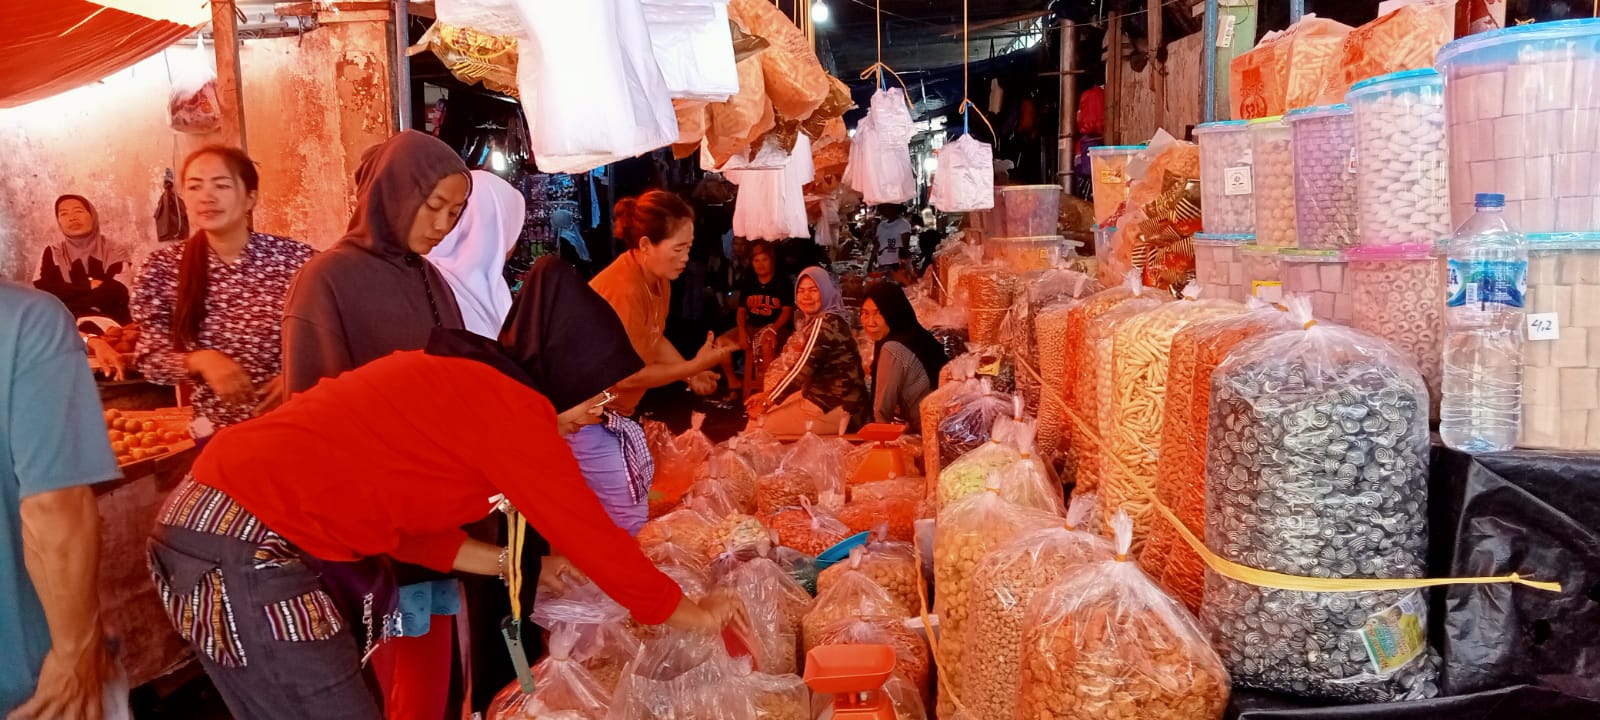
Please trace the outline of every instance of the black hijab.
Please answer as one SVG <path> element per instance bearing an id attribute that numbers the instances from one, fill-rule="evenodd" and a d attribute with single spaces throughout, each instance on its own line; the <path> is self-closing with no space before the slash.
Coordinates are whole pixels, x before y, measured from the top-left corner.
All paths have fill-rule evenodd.
<path id="1" fill-rule="evenodd" d="M 943 345 L 926 329 L 917 320 L 914 310 L 900 285 L 889 282 L 878 282 L 867 291 L 867 299 L 873 302 L 888 328 L 889 332 L 885 339 L 876 343 L 872 371 L 873 382 L 876 382 L 878 362 L 882 355 L 883 344 L 896 341 L 912 351 L 924 368 L 932 382 L 937 383 L 940 371 L 948 360 Z"/>
<path id="2" fill-rule="evenodd" d="M 641 370 L 646 365 L 632 347 L 620 318 L 609 304 L 585 282 L 572 266 L 550 255 L 539 259 L 524 276 L 522 289 L 509 312 L 499 340 L 507 353 L 531 378 L 536 388 L 550 399 L 558 412 L 574 407 Z"/>

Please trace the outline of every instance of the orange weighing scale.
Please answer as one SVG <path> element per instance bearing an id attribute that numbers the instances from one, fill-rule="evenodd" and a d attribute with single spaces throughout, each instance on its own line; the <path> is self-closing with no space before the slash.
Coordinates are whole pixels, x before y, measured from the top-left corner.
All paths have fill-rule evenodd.
<path id="1" fill-rule="evenodd" d="M 906 470 L 902 456 L 898 449 L 886 444 L 897 439 L 904 433 L 906 426 L 899 424 L 873 423 L 863 427 L 850 439 L 872 444 L 865 461 L 848 480 L 849 485 L 855 485 L 906 476 Z"/>
<path id="2" fill-rule="evenodd" d="M 846 720 L 895 720 L 896 716 L 891 698 L 883 689 L 895 667 L 894 651 L 889 645 L 825 645 L 812 649 L 808 654 L 803 680 L 815 693 L 833 696 L 826 711 L 819 715 L 819 719 Z"/>

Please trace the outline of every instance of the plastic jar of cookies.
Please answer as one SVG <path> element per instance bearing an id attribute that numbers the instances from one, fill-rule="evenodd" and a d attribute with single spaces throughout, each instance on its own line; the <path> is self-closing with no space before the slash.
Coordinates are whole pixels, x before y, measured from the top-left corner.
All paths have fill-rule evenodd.
<path id="1" fill-rule="evenodd" d="M 1275 303 L 1282 301 L 1282 276 L 1281 254 L 1278 248 L 1262 246 L 1258 244 L 1248 244 L 1240 247 L 1238 251 L 1248 294 L 1264 301 Z"/>
<path id="2" fill-rule="evenodd" d="M 1222 297 L 1243 303 L 1250 293 L 1239 249 L 1253 240 L 1253 236 L 1245 234 L 1228 234 L 1196 233 L 1193 237 L 1196 265 L 1196 279 L 1205 288 L 1207 297 Z"/>
<path id="3" fill-rule="evenodd" d="M 1207 233 L 1222 234 L 1252 234 L 1255 230 L 1252 173 L 1253 154 L 1248 131 L 1248 120 L 1232 120 L 1199 124 L 1193 132 L 1199 147 L 1202 203 L 1202 224 Z"/>
<path id="4" fill-rule="evenodd" d="M 995 189 L 1000 201 L 995 208 L 1000 211 L 998 237 L 1036 237 L 1057 235 L 1060 231 L 1059 211 L 1063 192 L 1060 185 L 1029 185 L 1025 186 L 1006 186 Z"/>
<path id="5" fill-rule="evenodd" d="M 1340 249 L 1354 245 L 1356 234 L 1356 169 L 1354 115 L 1349 105 L 1340 104 L 1294 110 L 1284 117 L 1292 129 L 1293 138 L 1297 238 L 1299 247 L 1314 250 Z"/>
<path id="6" fill-rule="evenodd" d="M 1451 179 L 1447 176 L 1446 135 L 1444 125 L 1444 100 L 1440 75 L 1432 69 L 1419 69 L 1379 76 L 1355 84 L 1346 97 L 1355 114 L 1357 153 L 1357 209 L 1358 245 L 1370 246 L 1432 243 L 1451 234 Z"/>
<path id="7" fill-rule="evenodd" d="M 1437 418 L 1442 376 L 1442 358 L 1444 287 L 1443 269 L 1432 244 L 1409 244 L 1405 245 L 1358 247 L 1345 253 L 1353 312 L 1351 326 L 1386 340 L 1404 353 L 1421 372 L 1429 390 L 1431 416 Z"/>
<path id="8" fill-rule="evenodd" d="M 1528 323 L 1523 355 L 1523 401 L 1521 447 L 1600 452 L 1600 233 L 1530 234 L 1527 303 Z"/>
<path id="9" fill-rule="evenodd" d="M 1453 224 L 1457 226 L 1473 214 L 1475 193 L 1500 193 L 1506 196 L 1505 215 L 1512 225 L 1528 233 L 1600 231 L 1600 184 L 1596 184 L 1595 153 L 1600 150 L 1600 19 L 1581 19 L 1521 26 L 1471 35 L 1446 45 L 1437 55 L 1437 67 L 1442 71 L 1451 151 L 1449 161 Z"/>
<path id="10" fill-rule="evenodd" d="M 1065 239 L 1057 234 L 1052 236 L 991 238 L 984 243 L 984 251 L 986 258 L 994 260 L 1013 273 L 1020 275 L 1035 271 L 1051 269 L 1060 263 L 1064 253 Z"/>
<path id="11" fill-rule="evenodd" d="M 1121 146 L 1098 146 L 1089 148 L 1094 206 L 1095 222 L 1104 225 L 1127 199 L 1130 191 L 1127 167 L 1133 158 L 1146 149 L 1146 145 L 1125 145 Z"/>
<path id="12" fill-rule="evenodd" d="M 1342 252 L 1337 250 L 1320 250 L 1286 249 L 1280 253 L 1282 293 L 1305 295 L 1311 302 L 1313 316 L 1319 320 L 1349 325 L 1353 318 L 1353 305 L 1347 282 L 1347 264 Z"/>
<path id="13" fill-rule="evenodd" d="M 1256 242 L 1262 246 L 1275 248 L 1297 246 L 1296 205 L 1296 193 L 1294 177 L 1293 133 L 1282 116 L 1251 120 L 1248 129 L 1251 141 L 1253 161 L 1252 178 Z"/>

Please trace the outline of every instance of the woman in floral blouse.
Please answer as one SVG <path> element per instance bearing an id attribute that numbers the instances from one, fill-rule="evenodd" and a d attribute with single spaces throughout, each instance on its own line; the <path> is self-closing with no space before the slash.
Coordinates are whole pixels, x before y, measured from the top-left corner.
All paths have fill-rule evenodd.
<path id="1" fill-rule="evenodd" d="M 283 399 L 281 329 L 285 299 L 291 278 L 314 253 L 308 245 L 285 238 L 250 231 L 249 216 L 256 204 L 259 178 L 253 162 L 240 149 L 211 145 L 188 156 L 182 171 L 182 192 L 196 233 L 182 244 L 161 249 L 148 258 L 135 283 L 131 313 L 144 329 L 138 347 L 138 367 L 152 382 L 175 385 L 190 380 L 198 385 L 194 400 L 197 415 L 217 428 L 241 422 L 276 407 Z"/>
<path id="2" fill-rule="evenodd" d="M 799 316 L 795 332 L 791 335 L 780 358 L 766 376 L 766 391 L 751 397 L 747 402 L 752 427 L 759 423 L 769 432 L 782 437 L 805 433 L 808 423 L 817 435 L 837 435 L 842 419 L 853 430 L 869 420 L 872 410 L 859 348 L 852 330 L 840 292 L 826 271 L 814 266 L 802 271 L 795 287 L 794 297 Z"/>

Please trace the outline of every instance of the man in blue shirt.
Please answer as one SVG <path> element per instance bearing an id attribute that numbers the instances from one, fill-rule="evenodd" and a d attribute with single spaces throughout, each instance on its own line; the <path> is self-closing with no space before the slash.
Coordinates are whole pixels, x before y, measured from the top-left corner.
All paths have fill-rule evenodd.
<path id="1" fill-rule="evenodd" d="M 11 720 L 101 718 L 103 682 L 113 674 L 100 623 L 97 581 L 100 540 L 99 516 L 91 485 L 120 476 L 107 436 L 100 403 L 72 317 L 59 300 L 45 293 L 0 280 L 0 655 L 0 714 Z"/>

